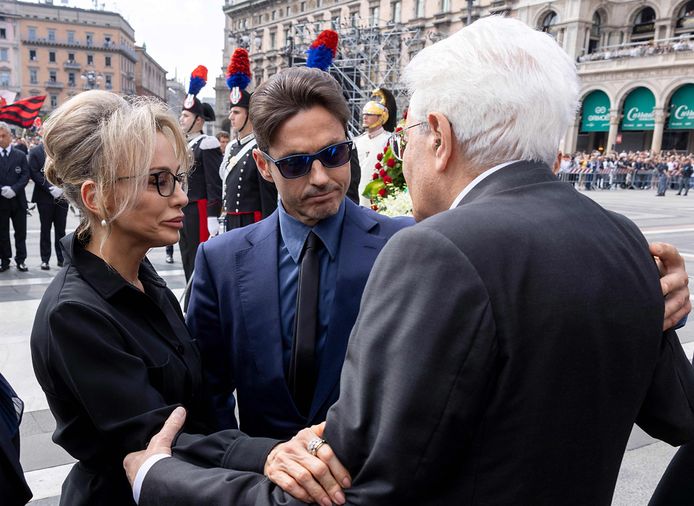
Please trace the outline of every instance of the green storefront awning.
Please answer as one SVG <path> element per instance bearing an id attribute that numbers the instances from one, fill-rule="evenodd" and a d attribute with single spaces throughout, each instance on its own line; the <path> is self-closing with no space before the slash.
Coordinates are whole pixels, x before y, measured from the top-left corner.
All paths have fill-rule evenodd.
<path id="1" fill-rule="evenodd" d="M 610 115 L 610 100 L 606 93 L 599 90 L 591 92 L 584 100 L 583 104 L 580 130 L 583 132 L 605 132 L 609 131 Z"/>
<path id="2" fill-rule="evenodd" d="M 652 92 L 644 87 L 639 87 L 632 91 L 625 100 L 623 111 L 623 117 L 621 130 L 625 131 L 642 130 L 654 130 L 654 116 L 655 98 Z"/>
<path id="3" fill-rule="evenodd" d="M 672 97 L 670 104 L 668 126 L 669 129 L 694 129 L 694 84 L 686 84 L 678 89 Z"/>

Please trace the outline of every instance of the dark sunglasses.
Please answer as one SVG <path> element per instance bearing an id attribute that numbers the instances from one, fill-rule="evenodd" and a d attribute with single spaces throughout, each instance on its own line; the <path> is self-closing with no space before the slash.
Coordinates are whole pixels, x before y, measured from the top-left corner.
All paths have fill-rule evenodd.
<path id="1" fill-rule="evenodd" d="M 166 170 L 146 175 L 149 179 L 149 184 L 155 185 L 159 194 L 163 197 L 169 197 L 174 194 L 176 181 L 178 182 L 183 192 L 187 192 L 187 172 L 181 172 L 175 175 L 169 171 Z M 125 180 L 143 176 L 130 176 L 128 177 L 119 177 L 118 180 Z"/>
<path id="2" fill-rule="evenodd" d="M 266 153 L 261 151 L 262 155 L 268 160 L 275 164 L 283 177 L 287 179 L 294 179 L 304 176 L 310 172 L 314 160 L 318 159 L 325 168 L 336 168 L 344 165 L 349 162 L 354 143 L 350 140 L 348 140 L 328 146 L 313 154 L 298 154 L 285 157 L 276 160 Z"/>

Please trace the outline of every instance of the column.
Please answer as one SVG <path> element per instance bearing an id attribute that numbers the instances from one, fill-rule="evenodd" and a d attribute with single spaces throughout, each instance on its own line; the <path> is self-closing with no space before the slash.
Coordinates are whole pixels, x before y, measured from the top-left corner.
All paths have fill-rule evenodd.
<path id="1" fill-rule="evenodd" d="M 652 141 L 651 150 L 657 153 L 661 150 L 665 121 L 665 116 L 663 108 L 657 108 L 653 110 L 655 119 L 655 125 L 653 133 L 653 137 Z"/>
<path id="2" fill-rule="evenodd" d="M 610 122 L 608 134 L 607 144 L 605 148 L 607 152 L 612 151 L 619 151 L 619 146 L 616 145 L 616 138 L 618 134 L 620 118 L 620 111 L 617 109 L 610 109 Z"/>
<path id="3" fill-rule="evenodd" d="M 576 149 L 577 140 L 577 136 L 579 131 L 580 119 L 580 115 L 577 115 L 575 120 L 569 127 L 565 135 L 560 144 L 560 152 L 572 154 Z"/>

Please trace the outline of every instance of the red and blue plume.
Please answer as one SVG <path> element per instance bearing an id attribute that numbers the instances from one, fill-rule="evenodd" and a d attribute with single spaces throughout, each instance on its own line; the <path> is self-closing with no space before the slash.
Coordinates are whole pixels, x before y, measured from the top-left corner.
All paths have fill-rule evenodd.
<path id="1" fill-rule="evenodd" d="M 231 89 L 237 87 L 243 91 L 251 81 L 251 75 L 249 57 L 247 50 L 243 48 L 236 48 L 231 57 L 230 62 L 227 68 L 226 79 L 227 86 Z"/>
<path id="2" fill-rule="evenodd" d="M 200 91 L 206 84 L 207 80 L 207 75 L 208 71 L 205 66 L 199 65 L 191 74 L 191 76 L 188 90 L 188 94 L 193 95 L 197 95 Z"/>
<path id="3" fill-rule="evenodd" d="M 311 45 L 307 51 L 307 59 L 306 66 L 320 69 L 326 72 L 337 52 L 338 36 L 337 32 L 330 30 L 323 30 Z"/>

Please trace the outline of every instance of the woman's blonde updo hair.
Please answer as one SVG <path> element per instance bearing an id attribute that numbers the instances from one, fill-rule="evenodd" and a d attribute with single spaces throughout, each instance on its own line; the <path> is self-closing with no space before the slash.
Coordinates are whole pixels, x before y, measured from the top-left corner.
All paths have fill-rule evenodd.
<path id="1" fill-rule="evenodd" d="M 127 99 L 110 92 L 94 90 L 84 92 L 72 98 L 53 112 L 44 125 L 44 143 L 46 155 L 45 175 L 51 183 L 60 187 L 70 202 L 81 211 L 82 221 L 77 230 L 78 238 L 85 240 L 90 234 L 90 230 L 104 220 L 108 224 L 125 211 L 132 208 L 147 184 L 147 175 L 153 158 L 157 133 L 162 132 L 171 143 L 182 170 L 187 170 L 189 166 L 189 150 L 177 121 L 168 113 L 165 105 L 158 101 L 142 97 Z M 95 214 L 87 209 L 81 198 L 81 186 L 87 179 L 96 183 L 96 200 L 100 210 Z M 119 178 L 128 178 L 129 187 L 133 191 L 115 193 Z"/>

